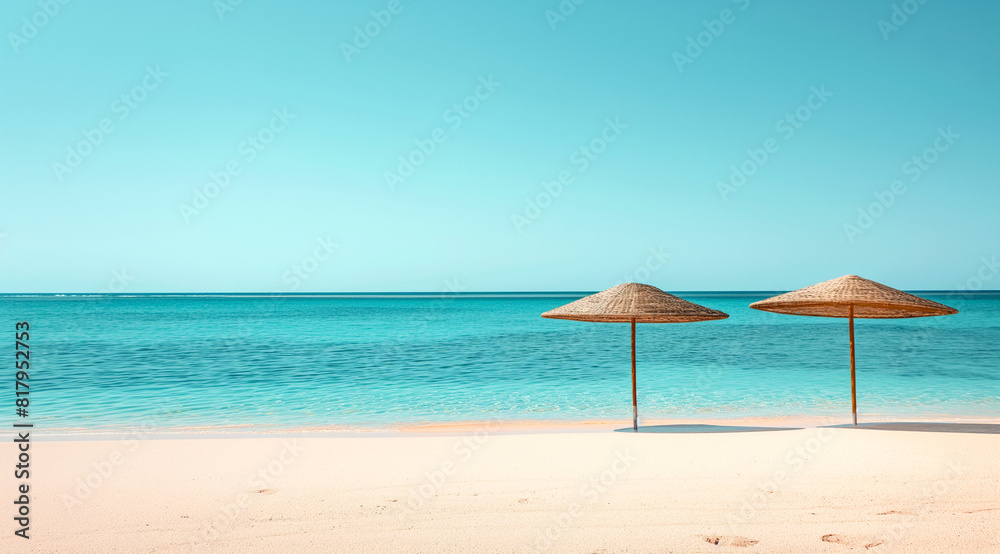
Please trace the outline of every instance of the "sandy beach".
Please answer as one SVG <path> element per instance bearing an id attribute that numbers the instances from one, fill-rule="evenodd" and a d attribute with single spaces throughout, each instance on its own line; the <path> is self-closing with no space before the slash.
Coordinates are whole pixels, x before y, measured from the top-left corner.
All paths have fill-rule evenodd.
<path id="1" fill-rule="evenodd" d="M 845 552 L 997 552 L 1000 543 L 1000 424 L 882 425 L 878 428 L 810 427 L 772 430 L 776 426 L 685 424 L 644 427 L 641 433 L 615 431 L 623 425 L 589 425 L 575 432 L 566 428 L 513 429 L 484 423 L 443 430 L 387 434 L 274 437 L 38 441 L 31 444 L 31 538 L 28 542 L 6 531 L 0 543 L 4 552 L 368 551 L 457 552 Z M 0 445 L 1 459 L 16 460 L 14 444 Z M 3 491 L 14 491 L 12 475 L 4 471 Z"/>

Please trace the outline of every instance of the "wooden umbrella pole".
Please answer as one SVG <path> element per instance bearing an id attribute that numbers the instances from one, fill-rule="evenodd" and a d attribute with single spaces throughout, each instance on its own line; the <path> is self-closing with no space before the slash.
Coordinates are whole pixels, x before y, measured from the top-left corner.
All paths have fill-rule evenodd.
<path id="1" fill-rule="evenodd" d="M 637 398 L 636 375 L 636 322 L 633 317 L 631 320 L 631 346 L 632 378 L 632 389 L 633 411 L 633 427 L 636 433 L 638 429 L 637 424 L 638 411 L 637 410 Z"/>
<path id="2" fill-rule="evenodd" d="M 849 308 L 849 322 L 850 344 L 851 374 L 852 402 L 853 425 L 857 426 L 857 413 L 856 390 L 855 365 L 855 350 L 854 327 L 854 315 L 853 304 L 851 304 Z"/>

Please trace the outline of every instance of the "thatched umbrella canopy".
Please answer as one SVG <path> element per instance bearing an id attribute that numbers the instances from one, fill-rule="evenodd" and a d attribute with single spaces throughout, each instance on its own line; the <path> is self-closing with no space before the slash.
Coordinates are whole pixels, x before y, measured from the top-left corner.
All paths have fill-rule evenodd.
<path id="1" fill-rule="evenodd" d="M 854 329 L 854 318 L 876 319 L 909 318 L 956 314 L 956 309 L 919 297 L 855 275 L 848 275 L 753 303 L 749 306 L 754 309 L 784 314 L 823 317 L 849 318 L 849 322 L 853 421 L 857 424 Z"/>
<path id="2" fill-rule="evenodd" d="M 564 319 L 593 322 L 630 322 L 632 335 L 632 376 L 633 428 L 637 431 L 636 358 L 635 352 L 635 323 L 680 323 L 723 319 L 728 318 L 728 314 L 689 302 L 649 285 L 634 283 L 625 283 L 583 298 L 541 314 L 544 318 Z"/>

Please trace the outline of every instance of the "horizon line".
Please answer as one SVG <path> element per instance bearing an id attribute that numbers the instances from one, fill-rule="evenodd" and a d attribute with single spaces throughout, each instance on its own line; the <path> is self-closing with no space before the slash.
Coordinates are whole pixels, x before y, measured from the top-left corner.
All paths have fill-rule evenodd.
<path id="1" fill-rule="evenodd" d="M 505 295 L 516 296 L 584 296 L 594 294 L 602 291 L 563 291 L 559 290 L 547 291 L 462 291 L 458 292 L 444 291 L 360 291 L 322 292 L 160 292 L 50 292 L 0 293 L 0 297 L 65 297 L 92 296 L 109 297 L 198 296 L 283 297 L 316 297 L 407 296 L 442 297 L 501 296 Z M 685 291 L 664 291 L 671 294 L 684 295 L 756 295 L 781 294 L 792 291 L 784 290 L 689 290 Z M 1000 294 L 1000 290 L 930 289 L 910 289 L 903 292 L 945 295 L 977 295 Z"/>

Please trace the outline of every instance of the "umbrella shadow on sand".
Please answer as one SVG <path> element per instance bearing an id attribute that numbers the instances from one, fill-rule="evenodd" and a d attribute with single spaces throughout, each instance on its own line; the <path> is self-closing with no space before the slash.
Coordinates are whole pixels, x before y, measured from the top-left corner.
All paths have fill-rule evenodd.
<path id="1" fill-rule="evenodd" d="M 734 426 L 699 424 L 676 424 L 672 425 L 656 425 L 642 426 L 638 427 L 637 432 L 642 433 L 690 434 L 699 433 L 705 434 L 710 433 L 738 433 L 772 431 L 777 431 L 798 430 L 802 428 L 798 427 L 767 427 L 745 426 Z M 615 432 L 636 432 L 632 427 L 626 428 L 616 429 Z"/>
<path id="2" fill-rule="evenodd" d="M 921 432 L 954 433 L 1000 434 L 1000 424 L 964 423 L 905 422 L 882 422 L 880 423 L 861 423 L 856 426 L 848 424 L 828 426 L 832 428 L 851 428 L 875 430 L 902 431 Z"/>

